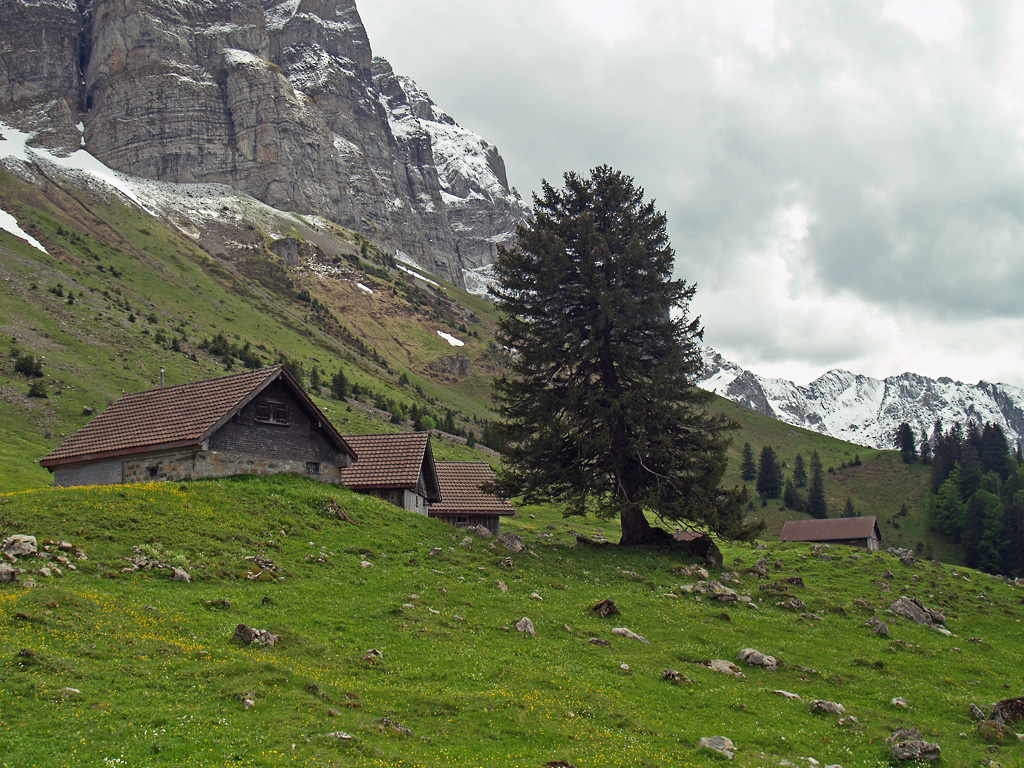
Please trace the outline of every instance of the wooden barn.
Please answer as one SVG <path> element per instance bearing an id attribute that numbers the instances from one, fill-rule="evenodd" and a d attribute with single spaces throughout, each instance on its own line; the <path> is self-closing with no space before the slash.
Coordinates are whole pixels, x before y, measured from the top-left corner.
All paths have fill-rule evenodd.
<path id="1" fill-rule="evenodd" d="M 790 521 L 785 522 L 779 541 L 796 541 L 847 545 L 872 550 L 878 550 L 882 539 L 876 516 L 864 516 L 860 517 Z"/>
<path id="2" fill-rule="evenodd" d="M 482 490 L 483 486 L 495 480 L 494 472 L 489 465 L 483 462 L 437 462 L 437 472 L 441 494 L 441 501 L 430 506 L 429 516 L 440 519 L 459 528 L 467 528 L 481 525 L 486 528 L 495 536 L 500 535 L 500 517 L 515 515 L 515 510 L 508 501 Z"/>
<path id="3" fill-rule="evenodd" d="M 72 486 L 212 478 L 240 474 L 299 473 L 327 481 L 339 482 L 343 469 L 356 460 L 356 454 L 292 376 L 280 365 L 219 378 L 124 395 L 40 461 L 40 465 L 53 472 L 55 486 Z"/>
<path id="4" fill-rule="evenodd" d="M 343 438 L 360 459 L 341 471 L 341 482 L 351 490 L 376 496 L 405 509 L 427 516 L 429 506 L 442 500 L 428 432 L 358 435 L 348 435 Z"/>

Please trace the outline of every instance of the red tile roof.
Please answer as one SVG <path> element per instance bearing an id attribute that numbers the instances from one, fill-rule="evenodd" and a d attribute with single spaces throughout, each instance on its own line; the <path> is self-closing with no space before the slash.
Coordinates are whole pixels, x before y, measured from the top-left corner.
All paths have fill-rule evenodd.
<path id="1" fill-rule="evenodd" d="M 482 491 L 481 486 L 496 479 L 494 473 L 488 464 L 481 462 L 438 462 L 436 466 L 442 499 L 441 503 L 430 505 L 429 516 L 475 514 L 498 515 L 506 516 L 514 514 L 514 509 L 508 501 L 499 497 Z"/>
<path id="2" fill-rule="evenodd" d="M 881 536 L 875 515 L 859 517 L 789 521 L 785 522 L 779 541 L 801 541 L 822 542 L 873 537 L 881 541 Z"/>
<path id="3" fill-rule="evenodd" d="M 341 470 L 341 479 L 345 486 L 355 491 L 386 490 L 415 490 L 422 476 L 426 487 L 428 500 L 432 502 L 440 500 L 436 471 L 428 432 L 358 435 L 347 435 L 343 438 L 354 450 L 359 458 L 354 464 Z"/>
<path id="4" fill-rule="evenodd" d="M 42 459 L 40 465 L 47 468 L 56 466 L 138 453 L 200 445 L 247 403 L 278 378 L 289 386 L 315 419 L 320 421 L 331 439 L 346 453 L 354 453 L 291 375 L 279 365 L 201 382 L 189 383 L 125 395 Z"/>

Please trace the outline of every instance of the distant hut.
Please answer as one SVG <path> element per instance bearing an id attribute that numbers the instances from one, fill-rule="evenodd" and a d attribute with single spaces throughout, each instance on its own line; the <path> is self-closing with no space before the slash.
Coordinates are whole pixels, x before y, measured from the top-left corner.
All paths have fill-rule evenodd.
<path id="1" fill-rule="evenodd" d="M 878 550 L 882 538 L 876 516 L 861 516 L 846 518 L 799 520 L 785 522 L 780 538 L 780 542 L 795 541 L 848 545 L 871 550 Z"/>
<path id="2" fill-rule="evenodd" d="M 488 529 L 494 536 L 500 535 L 500 517 L 515 515 L 515 510 L 507 500 L 481 490 L 483 486 L 495 480 L 494 472 L 489 465 L 483 462 L 437 462 L 437 471 L 442 499 L 440 503 L 431 505 L 428 516 L 440 519 L 459 528 L 469 528 L 481 525 Z"/>
<path id="3" fill-rule="evenodd" d="M 430 505 L 441 501 L 441 494 L 428 432 L 346 435 L 345 442 L 352 447 L 360 460 L 341 471 L 341 481 L 350 490 L 378 497 L 404 509 L 427 516 Z"/>

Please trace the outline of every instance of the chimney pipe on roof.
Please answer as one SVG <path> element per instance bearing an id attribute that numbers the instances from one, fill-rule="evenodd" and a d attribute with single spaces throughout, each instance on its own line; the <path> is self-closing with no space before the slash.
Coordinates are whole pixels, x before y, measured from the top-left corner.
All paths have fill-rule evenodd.
<path id="1" fill-rule="evenodd" d="M 160 385 L 159 383 L 160 388 L 164 388 L 164 380 L 165 368 L 161 366 L 160 371 Z"/>

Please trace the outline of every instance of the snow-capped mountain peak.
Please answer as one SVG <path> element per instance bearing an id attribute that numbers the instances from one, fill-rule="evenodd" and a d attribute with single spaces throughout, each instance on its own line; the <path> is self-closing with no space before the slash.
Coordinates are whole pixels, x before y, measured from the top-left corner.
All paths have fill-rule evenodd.
<path id="1" fill-rule="evenodd" d="M 705 369 L 697 383 L 703 388 L 785 422 L 865 446 L 891 449 L 897 426 L 906 421 L 919 436 L 922 432 L 930 434 L 937 419 L 947 426 L 955 422 L 996 423 L 1002 427 L 1008 439 L 1016 441 L 1024 437 L 1024 390 L 1010 385 L 989 383 L 967 384 L 943 377 L 936 380 L 913 373 L 905 373 L 882 380 L 841 370 L 831 370 L 804 387 L 783 379 L 760 377 L 725 359 L 706 345 L 702 351 Z"/>

